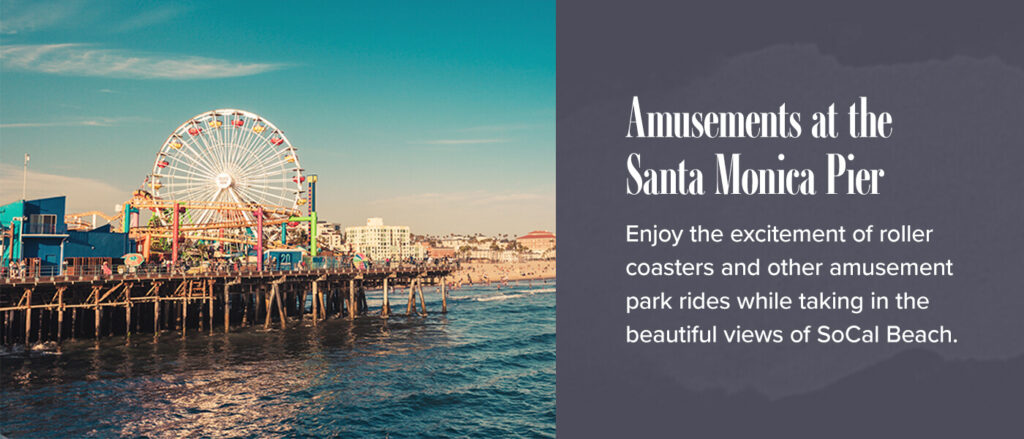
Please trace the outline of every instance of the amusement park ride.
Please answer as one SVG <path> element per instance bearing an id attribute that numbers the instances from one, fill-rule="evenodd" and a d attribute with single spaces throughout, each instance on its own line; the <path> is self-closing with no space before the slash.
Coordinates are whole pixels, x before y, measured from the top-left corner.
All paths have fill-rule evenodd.
<path id="1" fill-rule="evenodd" d="M 297 150 L 274 124 L 254 113 L 235 109 L 219 109 L 194 116 L 174 130 L 159 149 L 151 172 L 142 185 L 113 217 L 94 212 L 68 215 L 66 221 L 72 226 L 86 226 L 85 217 L 98 214 L 137 241 L 139 250 L 148 261 L 156 239 L 169 239 L 170 259 L 176 263 L 183 248 L 203 243 L 225 248 L 230 245 L 246 254 L 250 248 L 256 251 L 256 263 L 262 267 L 264 248 L 289 248 L 287 227 L 309 222 L 309 251 L 311 256 L 317 256 L 317 214 L 315 208 L 316 175 L 306 176 L 298 158 Z M 308 215 L 301 216 L 300 207 L 308 207 Z"/>

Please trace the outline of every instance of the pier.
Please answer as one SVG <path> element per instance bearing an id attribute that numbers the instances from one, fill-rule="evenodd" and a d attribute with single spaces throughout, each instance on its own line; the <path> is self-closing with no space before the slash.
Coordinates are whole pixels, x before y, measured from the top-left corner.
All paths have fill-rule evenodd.
<path id="1" fill-rule="evenodd" d="M 441 299 L 441 313 L 447 313 L 447 278 L 456 267 L 448 265 L 422 265 L 404 264 L 399 266 L 363 269 L 349 268 L 317 268 L 301 270 L 221 270 L 192 274 L 171 270 L 159 270 L 104 275 L 100 270 L 79 270 L 78 274 L 43 276 L 5 277 L 0 280 L 0 312 L 3 320 L 0 329 L 0 341 L 5 345 L 57 342 L 67 339 L 175 331 L 183 336 L 193 331 L 214 332 L 254 326 L 287 328 L 289 324 L 308 320 L 314 325 L 328 318 L 392 317 L 391 301 L 403 298 L 388 296 L 399 288 L 408 289 L 406 315 L 427 314 L 423 286 L 436 285 Z M 382 289 L 382 304 L 378 310 L 370 310 L 366 301 L 367 289 Z"/>

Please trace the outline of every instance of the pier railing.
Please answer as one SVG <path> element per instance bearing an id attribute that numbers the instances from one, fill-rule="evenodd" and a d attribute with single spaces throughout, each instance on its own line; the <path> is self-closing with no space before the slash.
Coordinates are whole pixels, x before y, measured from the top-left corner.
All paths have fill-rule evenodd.
<path id="1" fill-rule="evenodd" d="M 287 273 L 291 274 L 316 273 L 357 274 L 363 273 L 376 275 L 393 272 L 438 271 L 454 271 L 458 264 L 430 263 L 415 263 L 403 262 L 360 268 L 338 264 L 317 264 L 298 266 L 258 269 L 255 264 L 234 264 L 191 267 L 184 266 L 152 265 L 133 267 L 122 265 L 112 266 L 92 265 L 65 267 L 47 266 L 0 268 L 0 284 L 40 283 L 70 281 L 87 281 L 137 279 L 152 279 L 172 277 L 201 277 L 208 276 L 221 277 L 237 275 L 246 276 Z"/>

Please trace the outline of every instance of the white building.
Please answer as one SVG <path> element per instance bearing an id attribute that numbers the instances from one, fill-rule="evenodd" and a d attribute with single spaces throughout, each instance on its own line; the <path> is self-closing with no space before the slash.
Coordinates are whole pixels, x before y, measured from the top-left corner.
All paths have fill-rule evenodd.
<path id="1" fill-rule="evenodd" d="M 321 245 L 332 251 L 340 251 L 344 250 L 342 234 L 332 229 L 329 229 L 318 234 L 318 240 Z"/>
<path id="2" fill-rule="evenodd" d="M 462 236 L 452 236 L 454 237 L 444 238 L 440 240 L 441 246 L 442 247 L 458 249 L 468 244 L 470 239 Z"/>
<path id="3" fill-rule="evenodd" d="M 383 261 L 389 258 L 395 261 L 405 260 L 411 257 L 418 259 L 422 258 L 425 252 L 422 246 L 414 245 L 411 240 L 411 234 L 409 226 L 385 226 L 382 218 L 368 218 L 366 226 L 354 226 L 345 228 L 345 241 L 356 253 L 362 253 L 375 261 Z"/>
<path id="4" fill-rule="evenodd" d="M 485 260 L 495 262 L 519 262 L 519 256 L 514 251 L 506 250 L 476 249 L 469 252 L 468 257 L 471 259 Z"/>

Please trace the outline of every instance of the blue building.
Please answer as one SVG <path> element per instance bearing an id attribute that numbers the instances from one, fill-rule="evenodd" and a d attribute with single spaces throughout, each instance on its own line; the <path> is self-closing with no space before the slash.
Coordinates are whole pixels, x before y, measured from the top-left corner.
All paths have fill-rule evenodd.
<path id="1" fill-rule="evenodd" d="M 81 257 L 100 257 L 121 258 L 124 254 L 134 252 L 135 250 L 134 240 L 129 239 L 126 233 L 115 233 L 111 231 L 111 226 L 107 224 L 88 231 L 68 231 L 68 237 L 65 242 L 64 253 L 64 258 Z"/>
<path id="2" fill-rule="evenodd" d="M 269 270 L 297 270 L 299 262 L 303 259 L 303 251 L 296 249 L 271 249 L 264 252 L 264 267 Z"/>
<path id="3" fill-rule="evenodd" d="M 3 230 L 2 251 L 0 261 L 5 267 L 10 261 L 37 259 L 44 272 L 59 272 L 63 259 L 75 257 L 98 257 L 118 259 L 125 254 L 134 251 L 135 243 L 124 233 L 112 233 L 108 225 L 88 231 L 69 231 L 64 221 L 66 200 L 64 196 L 18 201 L 0 207 L 0 226 Z"/>

